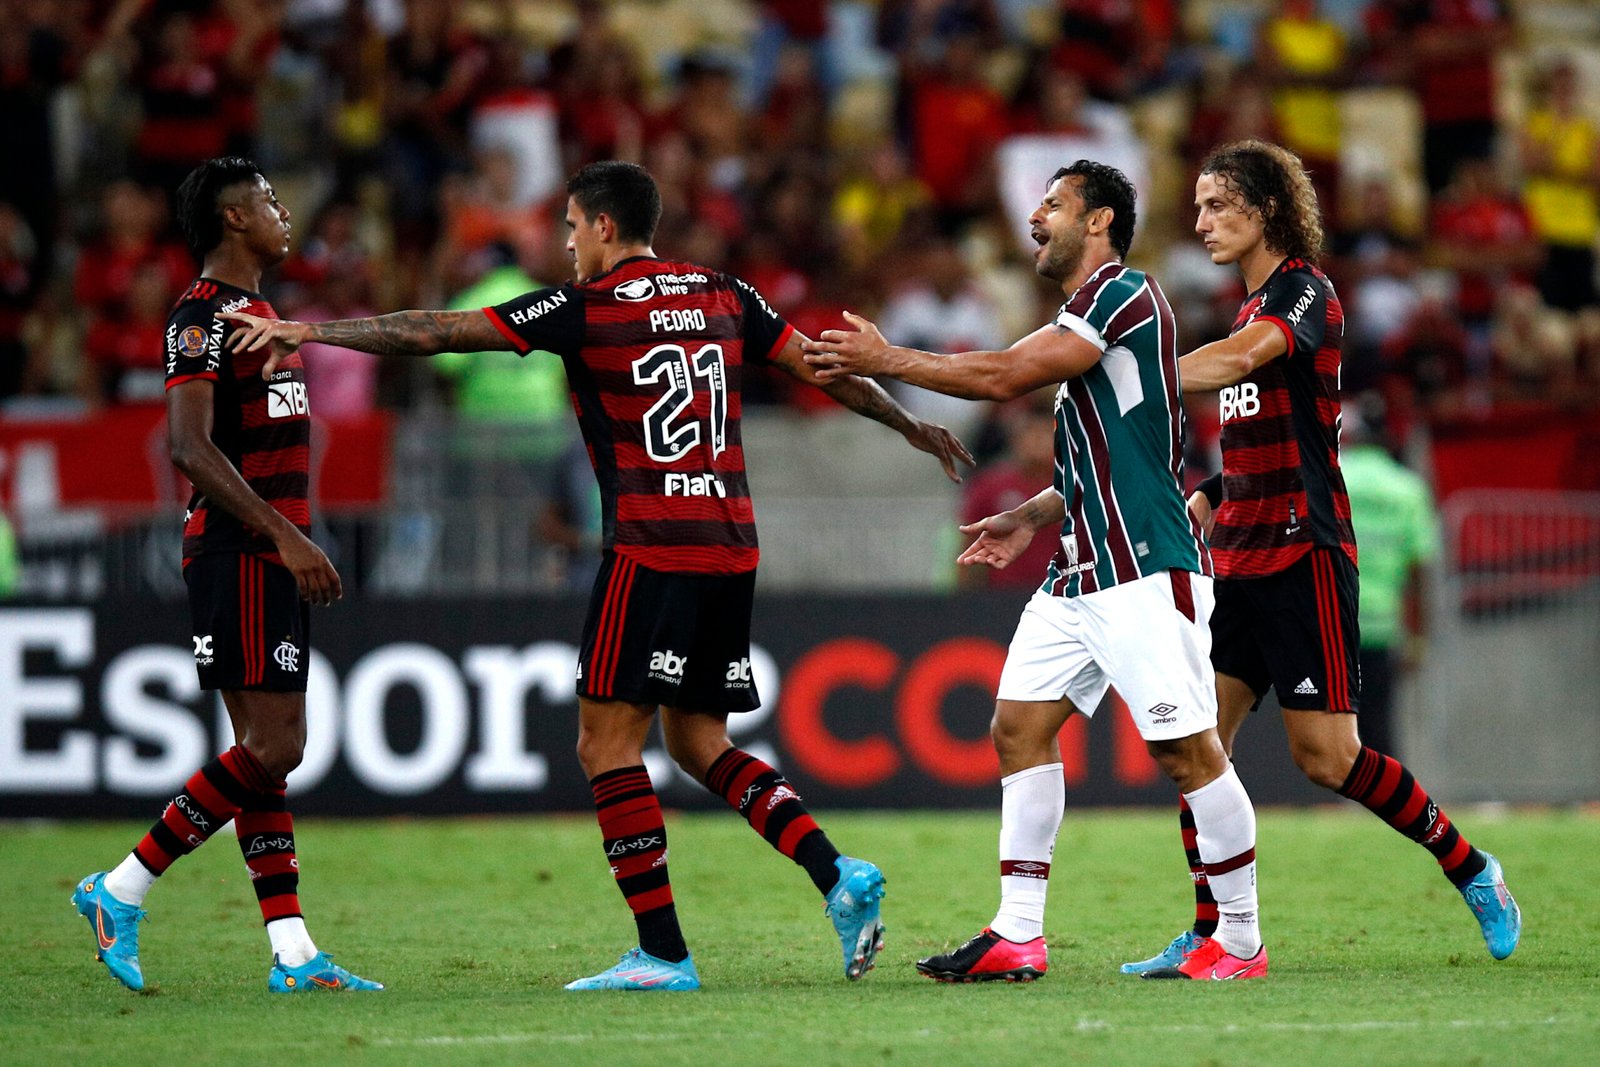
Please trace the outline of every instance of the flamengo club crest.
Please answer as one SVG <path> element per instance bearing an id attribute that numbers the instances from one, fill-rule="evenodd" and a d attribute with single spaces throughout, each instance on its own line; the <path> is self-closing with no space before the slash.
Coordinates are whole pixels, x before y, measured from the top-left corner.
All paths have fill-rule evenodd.
<path id="1" fill-rule="evenodd" d="M 298 671 L 298 663 L 299 649 L 290 640 L 286 639 L 279 644 L 274 653 L 274 658 L 280 667 L 286 671 L 293 673 Z"/>

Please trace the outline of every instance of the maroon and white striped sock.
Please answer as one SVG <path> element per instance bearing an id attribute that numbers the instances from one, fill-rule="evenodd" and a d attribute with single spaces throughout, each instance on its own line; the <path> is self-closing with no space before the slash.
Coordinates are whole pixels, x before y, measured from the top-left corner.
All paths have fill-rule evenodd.
<path id="1" fill-rule="evenodd" d="M 1184 796 L 1194 816 L 1196 845 L 1218 907 L 1218 924 L 1213 936 L 1231 955 L 1245 960 L 1254 957 L 1261 948 L 1255 866 L 1256 820 L 1252 802 L 1231 763 L 1219 778 Z"/>

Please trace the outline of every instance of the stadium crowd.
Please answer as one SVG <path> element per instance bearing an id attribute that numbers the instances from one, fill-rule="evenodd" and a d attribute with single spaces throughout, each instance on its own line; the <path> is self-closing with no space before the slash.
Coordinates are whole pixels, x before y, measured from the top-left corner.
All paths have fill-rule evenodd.
<path id="1" fill-rule="evenodd" d="M 1600 227 L 1600 27 L 1580 0 L 468 0 L 0 0 L 0 123 L 13 164 L 0 169 L 0 403 L 4 410 L 92 411 L 106 405 L 160 403 L 163 317 L 193 272 L 171 223 L 171 193 L 195 160 L 228 152 L 255 157 L 295 214 L 295 250 L 267 293 L 286 315 L 312 319 L 478 300 L 566 278 L 561 182 L 578 165 L 607 157 L 640 160 L 658 177 L 667 203 L 659 252 L 726 267 L 755 284 L 796 327 L 814 335 L 850 309 L 873 316 L 896 341 L 945 351 L 999 345 L 1034 328 L 1059 300 L 1032 276 L 1018 223 L 1056 165 L 1086 156 L 1119 165 L 1139 184 L 1141 225 L 1131 260 L 1160 277 L 1177 307 L 1184 351 L 1225 332 L 1240 296 L 1236 273 L 1213 268 L 1190 233 L 1192 181 L 1200 155 L 1220 140 L 1257 135 L 1289 144 L 1312 168 L 1329 222 L 1328 268 L 1349 308 L 1345 390 L 1381 389 L 1400 440 L 1435 422 L 1600 403 L 1600 304 L 1595 279 Z M 457 403 L 465 416 L 503 414 L 512 395 L 524 420 L 566 425 L 556 361 L 442 363 L 436 369 L 330 350 L 309 361 L 321 417 Z M 1005 447 L 1004 417 L 982 421 L 931 396 L 902 394 L 915 411 L 973 431 L 988 457 Z M 751 383 L 749 401 L 810 407 L 830 401 L 773 376 Z M 1192 405 L 1197 457 L 1214 467 L 1215 405 Z"/>

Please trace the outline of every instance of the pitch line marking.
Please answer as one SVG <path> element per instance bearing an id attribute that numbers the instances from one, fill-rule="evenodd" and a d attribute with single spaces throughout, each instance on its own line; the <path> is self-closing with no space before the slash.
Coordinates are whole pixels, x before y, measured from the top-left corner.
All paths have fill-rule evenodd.
<path id="1" fill-rule="evenodd" d="M 1073 1028 L 1080 1033 L 1190 1033 L 1232 1035 L 1256 1032 L 1297 1032 L 1326 1033 L 1443 1028 L 1510 1029 L 1524 1027 L 1593 1026 L 1594 1019 L 1547 1017 L 1522 1020 L 1457 1019 L 1445 1020 L 1366 1020 L 1339 1022 L 1270 1022 L 1255 1024 L 1118 1024 L 1102 1020 L 1080 1019 Z M 537 1033 L 504 1033 L 473 1035 L 438 1035 L 407 1038 L 378 1038 L 369 1043 L 377 1047 L 444 1047 L 523 1044 L 544 1042 L 557 1043 L 603 1040 L 623 1040 L 639 1043 L 672 1041 L 705 1036 L 701 1030 L 672 1033 L 597 1034 Z M 946 1035 L 939 1031 L 922 1029 L 909 1036 L 943 1040 Z"/>

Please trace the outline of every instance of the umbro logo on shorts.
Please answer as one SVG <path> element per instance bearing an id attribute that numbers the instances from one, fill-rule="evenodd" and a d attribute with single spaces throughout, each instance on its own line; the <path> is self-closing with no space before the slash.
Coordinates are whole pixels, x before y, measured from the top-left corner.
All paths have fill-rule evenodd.
<path id="1" fill-rule="evenodd" d="M 1152 718 L 1155 723 L 1161 724 L 1173 722 L 1177 719 L 1174 713 L 1178 710 L 1176 706 L 1166 703 L 1159 703 L 1146 711 Z"/>

